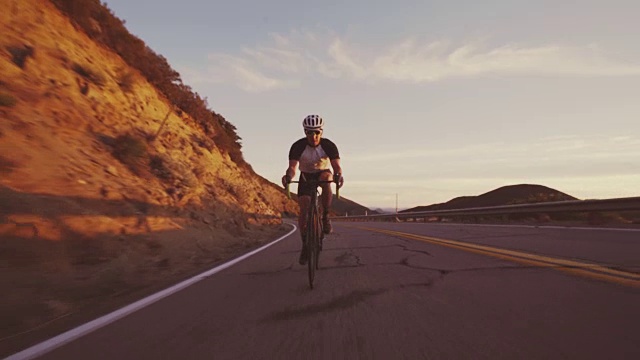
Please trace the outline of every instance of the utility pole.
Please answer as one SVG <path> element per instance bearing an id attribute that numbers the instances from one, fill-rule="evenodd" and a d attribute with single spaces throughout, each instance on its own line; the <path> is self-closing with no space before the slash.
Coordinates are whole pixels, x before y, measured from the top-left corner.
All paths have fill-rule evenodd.
<path id="1" fill-rule="evenodd" d="M 398 195 L 396 192 L 396 215 L 398 212 Z"/>

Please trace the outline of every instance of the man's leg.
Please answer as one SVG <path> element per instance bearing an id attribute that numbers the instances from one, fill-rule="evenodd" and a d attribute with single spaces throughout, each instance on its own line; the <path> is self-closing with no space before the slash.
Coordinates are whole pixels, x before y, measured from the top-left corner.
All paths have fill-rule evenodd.
<path id="1" fill-rule="evenodd" d="M 321 196 L 323 212 L 322 216 L 323 224 L 323 229 L 325 234 L 329 234 L 332 232 L 332 228 L 331 223 L 328 217 L 328 213 L 332 203 L 332 192 L 331 183 L 322 184 L 322 194 Z M 323 172 L 320 176 L 320 180 L 324 181 L 328 181 L 332 180 L 332 174 L 329 172 Z"/>

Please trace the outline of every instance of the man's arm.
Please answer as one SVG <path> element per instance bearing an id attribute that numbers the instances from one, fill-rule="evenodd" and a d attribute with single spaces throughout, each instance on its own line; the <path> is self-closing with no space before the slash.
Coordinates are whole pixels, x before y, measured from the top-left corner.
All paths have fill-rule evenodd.
<path id="1" fill-rule="evenodd" d="M 334 179 L 336 175 L 340 175 L 339 177 L 337 185 L 339 188 L 343 186 L 344 180 L 342 174 L 342 170 L 339 157 L 335 159 L 330 160 L 332 168 L 333 168 L 334 177 Z"/>
<path id="2" fill-rule="evenodd" d="M 296 170 L 298 166 L 299 162 L 298 160 L 289 160 L 289 165 L 285 172 L 285 174 L 282 179 L 283 186 L 287 187 L 286 186 L 287 183 L 294 178 L 296 174 Z"/>

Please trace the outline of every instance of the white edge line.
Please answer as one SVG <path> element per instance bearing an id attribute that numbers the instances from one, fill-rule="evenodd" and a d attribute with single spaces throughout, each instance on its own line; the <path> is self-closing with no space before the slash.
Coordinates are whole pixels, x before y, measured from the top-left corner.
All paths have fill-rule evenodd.
<path id="1" fill-rule="evenodd" d="M 5 358 L 5 360 L 14 360 L 33 359 L 74 340 L 109 324 L 149 305 L 161 299 L 179 291 L 193 284 L 225 269 L 230 267 L 243 260 L 279 242 L 287 237 L 298 229 L 294 224 L 286 223 L 293 226 L 293 230 L 280 238 L 274 241 L 235 259 L 220 265 L 166 289 L 135 302 L 122 308 L 63 333 Z"/>

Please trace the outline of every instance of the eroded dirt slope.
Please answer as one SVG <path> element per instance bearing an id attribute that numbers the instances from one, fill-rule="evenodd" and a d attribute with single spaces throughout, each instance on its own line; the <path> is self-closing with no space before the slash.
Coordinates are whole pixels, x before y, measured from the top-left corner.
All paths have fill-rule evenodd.
<path id="1" fill-rule="evenodd" d="M 193 120 L 183 113 L 176 112 L 154 87 L 115 54 L 93 42 L 46 0 L 6 0 L 0 12 L 0 187 L 0 279 L 4 291 L 0 305 L 0 348 L 10 348 L 48 324 L 100 305 L 105 309 L 131 296 L 179 279 L 250 248 L 274 239 L 289 228 L 282 224 L 282 214 L 297 214 L 297 204 L 286 198 L 280 189 L 254 174 L 251 169 L 240 167 L 203 135 Z"/>

